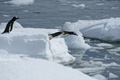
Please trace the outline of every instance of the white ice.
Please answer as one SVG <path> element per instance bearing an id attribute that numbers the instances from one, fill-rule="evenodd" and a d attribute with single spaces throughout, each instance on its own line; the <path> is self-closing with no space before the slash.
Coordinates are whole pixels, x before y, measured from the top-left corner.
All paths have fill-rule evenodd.
<path id="1" fill-rule="evenodd" d="M 109 77 L 110 79 L 117 78 L 118 78 L 118 75 L 112 74 L 114 73 L 109 73 Z"/>
<path id="2" fill-rule="evenodd" d="M 19 6 L 20 5 L 32 5 L 34 2 L 34 0 L 12 0 L 10 1 L 4 2 L 4 3 L 17 5 Z"/>
<path id="3" fill-rule="evenodd" d="M 50 33 L 56 32 L 59 30 L 55 29 L 50 29 L 32 28 L 24 28 L 17 22 L 15 22 L 13 31 L 8 34 L 9 33 L 4 34 L 0 34 L 0 76 L 0 80 L 42 80 L 97 80 L 86 75 L 81 72 L 58 64 L 53 62 L 57 62 L 63 64 L 70 64 L 74 62 L 75 61 L 75 57 L 74 57 L 68 53 L 68 48 L 65 42 L 64 38 L 61 38 L 49 40 L 48 35 Z M 79 42 L 79 49 L 82 48 L 80 49 L 86 48 L 85 46 L 89 46 L 86 44 L 81 42 L 81 43 Z M 5 27 L 6 23 L 1 23 L 1 26 L 0 33 L 2 33 Z M 80 36 L 72 41 L 75 42 L 74 40 L 82 40 L 84 43 L 84 41 L 83 37 L 79 35 Z M 80 46 L 81 45 L 86 45 L 84 46 Z M 69 43 L 69 40 L 68 41 Z"/>
<path id="4" fill-rule="evenodd" d="M 93 38 L 102 40 L 110 42 L 116 41 L 120 41 L 120 35 L 119 37 L 120 33 L 120 18 L 109 18 L 111 19 L 96 20 L 78 20 L 78 21 L 73 23 L 69 22 L 66 22 L 64 25 L 68 26 L 69 28 L 73 27 L 71 28 L 76 29 L 76 32 L 79 30 L 83 35 L 85 37 Z"/>
<path id="5" fill-rule="evenodd" d="M 107 78 L 106 78 L 102 75 L 100 74 L 96 74 L 98 75 L 94 75 L 93 78 L 95 78 L 99 80 L 107 80 Z"/>
<path id="6" fill-rule="evenodd" d="M 77 8 L 85 9 L 84 8 L 86 7 L 85 4 L 80 4 L 76 5 L 78 4 L 73 4 L 72 7 Z"/>
<path id="7" fill-rule="evenodd" d="M 91 47 L 87 44 L 85 42 L 83 38 L 81 33 L 78 30 L 77 34 L 80 36 L 70 36 L 64 40 L 64 38 L 60 38 L 49 40 L 48 35 L 49 33 L 53 33 L 58 31 L 58 29 L 49 29 L 33 28 L 23 28 L 22 25 L 17 22 L 15 22 L 13 27 L 14 27 L 13 31 L 11 33 L 7 34 L 0 34 L 0 44 L 3 46 L 0 46 L 0 49 L 2 49 L 10 53 L 25 54 L 29 56 L 35 57 L 39 57 L 45 59 L 54 61 L 60 63 L 65 64 L 69 64 L 74 62 L 75 61 L 75 57 L 74 57 L 68 53 L 68 48 L 75 49 L 87 49 Z M 5 28 L 7 23 L 1 23 L 0 26 L 1 26 L 0 33 L 2 33 L 3 32 Z M 72 31 L 68 29 L 66 29 L 68 28 L 64 26 L 63 30 L 67 30 Z M 66 45 L 67 44 L 69 45 Z"/>
<path id="8" fill-rule="evenodd" d="M 112 44 L 104 43 L 98 43 L 100 44 L 95 44 L 100 47 L 105 47 L 110 48 L 114 46 Z"/>
<path id="9" fill-rule="evenodd" d="M 39 58 L 40 59 L 30 58 L 29 58 L 25 56 L 16 55 L 12 55 L 3 50 L 0 50 L 0 80 L 17 80 L 15 79 L 20 80 L 97 80 L 95 79 L 94 79 L 86 75 L 81 72 L 64 66 L 54 63 L 53 62 L 44 60 Z"/>

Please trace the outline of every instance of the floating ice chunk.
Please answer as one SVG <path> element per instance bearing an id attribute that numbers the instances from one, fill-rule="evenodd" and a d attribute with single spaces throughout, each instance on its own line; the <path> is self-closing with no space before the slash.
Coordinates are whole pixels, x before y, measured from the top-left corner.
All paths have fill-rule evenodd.
<path id="1" fill-rule="evenodd" d="M 95 45 L 97 45 L 97 46 L 110 48 L 114 46 L 112 44 L 104 43 L 100 43 Z"/>
<path id="2" fill-rule="evenodd" d="M 96 5 L 100 5 L 98 6 L 104 5 L 104 3 L 96 3 Z"/>
<path id="3" fill-rule="evenodd" d="M 77 5 L 78 4 L 73 4 L 72 7 L 84 9 L 86 7 L 85 4 L 81 4 Z"/>
<path id="4" fill-rule="evenodd" d="M 5 17 L 9 17 L 11 15 L 2 15 Z"/>
<path id="5" fill-rule="evenodd" d="M 89 50 L 91 51 L 92 50 L 101 50 L 106 48 L 102 47 L 92 47 L 93 48 Z"/>
<path id="6" fill-rule="evenodd" d="M 110 52 L 119 52 L 120 51 L 120 47 L 116 47 L 118 48 L 107 50 Z"/>
<path id="7" fill-rule="evenodd" d="M 118 7 L 113 7 L 110 9 L 114 9 L 112 10 L 117 9 L 118 9 Z"/>
<path id="8" fill-rule="evenodd" d="M 106 67 L 117 66 L 119 67 L 120 65 L 114 62 L 112 62 L 108 64 L 102 64 L 103 67 Z"/>
<path id="9" fill-rule="evenodd" d="M 95 68 L 86 68 L 76 69 L 78 70 L 85 73 L 96 73 L 94 74 L 99 73 L 100 73 L 104 71 L 106 69 L 103 67 L 95 67 L 97 68 L 93 67 Z"/>
<path id="10" fill-rule="evenodd" d="M 99 74 L 96 74 L 98 75 L 94 75 L 93 78 L 100 80 L 107 80 L 107 77 L 106 79 L 103 75 Z"/>
<path id="11" fill-rule="evenodd" d="M 114 73 L 109 73 L 109 77 L 110 79 L 113 78 L 118 78 L 118 75 L 112 74 Z"/>
<path id="12" fill-rule="evenodd" d="M 17 5 L 32 5 L 34 2 L 34 0 L 14 0 L 5 2 L 4 3 Z"/>
<path id="13" fill-rule="evenodd" d="M 85 37 L 91 38 L 98 39 L 110 42 L 111 40 L 111 42 L 115 41 L 113 42 L 118 41 L 120 41 L 120 35 L 119 37 L 120 33 L 120 22 L 119 24 L 120 18 L 109 18 L 111 19 L 96 20 L 80 20 L 76 22 L 72 23 L 69 22 L 69 23 L 70 24 L 65 26 L 69 26 L 77 30 L 81 30 L 80 31 L 83 35 Z"/>
<path id="14" fill-rule="evenodd" d="M 120 56 L 120 53 L 109 51 L 108 50 L 109 53 L 117 56 Z"/>

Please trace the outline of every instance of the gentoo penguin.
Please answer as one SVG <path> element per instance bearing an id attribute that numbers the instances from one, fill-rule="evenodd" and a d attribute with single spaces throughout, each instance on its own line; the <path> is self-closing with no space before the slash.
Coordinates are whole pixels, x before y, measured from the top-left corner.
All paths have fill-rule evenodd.
<path id="1" fill-rule="evenodd" d="M 49 34 L 48 33 L 49 39 L 50 40 L 53 38 L 64 38 L 70 35 L 74 35 L 79 36 L 74 32 L 64 31 L 60 31 L 55 33 Z"/>
<path id="2" fill-rule="evenodd" d="M 14 16 L 7 24 L 5 29 L 3 33 L 2 34 L 6 33 L 10 33 L 12 31 L 13 27 L 14 20 L 15 22 L 18 18 L 19 20 L 19 17 Z"/>

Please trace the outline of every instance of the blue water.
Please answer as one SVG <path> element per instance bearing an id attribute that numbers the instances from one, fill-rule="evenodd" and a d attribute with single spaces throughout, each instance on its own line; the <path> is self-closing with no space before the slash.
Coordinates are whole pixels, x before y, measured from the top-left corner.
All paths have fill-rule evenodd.
<path id="1" fill-rule="evenodd" d="M 20 17 L 21 19 L 17 22 L 19 22 L 25 27 L 46 28 L 53 28 L 59 26 L 61 26 L 67 21 L 73 22 L 79 20 L 86 20 L 97 19 L 101 19 L 115 17 L 119 17 L 120 9 L 120 1 L 118 0 L 84 0 L 35 0 L 34 4 L 32 5 L 25 5 L 19 6 L 7 4 L 4 4 L 5 1 L 10 1 L 8 0 L 1 0 L 0 3 L 0 22 L 4 22 L 9 20 L 10 19 L 15 15 Z M 75 8 L 71 6 L 74 4 L 84 4 L 87 6 L 83 9 L 79 8 Z M 6 18 L 2 16 L 5 15 L 10 15 L 10 17 Z M 113 7 L 118 8 L 116 9 L 112 9 Z M 96 5 L 98 4 L 104 4 L 102 5 Z"/>
<path id="2" fill-rule="evenodd" d="M 56 28 L 63 25 L 66 22 L 75 22 L 78 20 L 95 20 L 109 18 L 114 17 L 120 17 L 120 0 L 34 0 L 36 1 L 32 4 L 34 5 L 26 5 L 16 6 L 18 5 L 5 4 L 4 2 L 10 0 L 1 0 L 0 3 L 0 23 L 4 22 L 8 22 L 13 16 L 17 16 L 21 18 L 17 21 L 24 27 L 41 28 Z M 115 63 L 120 64 L 120 60 L 119 62 L 120 57 L 115 55 L 111 54 L 107 51 L 109 48 L 106 48 L 102 49 L 97 51 L 99 52 L 88 50 L 87 50 L 83 56 L 82 61 L 84 61 L 88 62 L 91 60 L 96 61 L 95 59 L 97 58 L 101 60 L 97 60 L 105 63 L 117 62 Z M 108 67 L 104 71 L 99 74 L 101 74 L 107 78 L 109 80 L 120 80 L 120 68 L 118 67 Z M 119 76 L 119 78 L 115 79 L 109 79 L 108 75 L 108 71 L 109 72 L 113 73 Z M 102 43 L 101 41 L 97 41 L 91 40 L 87 43 L 94 47 L 95 45 L 93 44 Z M 84 9 L 80 8 L 76 8 L 71 5 L 76 4 L 76 5 L 81 4 L 85 4 L 85 8 Z M 80 61 L 77 61 L 72 65 L 71 66 L 76 69 L 81 67 L 79 63 L 76 63 Z M 80 54 L 79 49 L 78 51 L 72 50 L 71 54 Z M 118 47 L 119 47 L 119 44 L 117 44 L 109 43 L 114 45 L 115 46 L 111 48 Z M 105 59 L 103 58 L 107 55 L 109 59 Z M 79 59 L 79 56 L 74 56 L 78 59 Z M 5 15 L 10 15 L 7 17 L 3 16 Z M 119 51 L 118 53 L 120 53 Z M 90 73 L 89 75 L 91 75 Z"/>

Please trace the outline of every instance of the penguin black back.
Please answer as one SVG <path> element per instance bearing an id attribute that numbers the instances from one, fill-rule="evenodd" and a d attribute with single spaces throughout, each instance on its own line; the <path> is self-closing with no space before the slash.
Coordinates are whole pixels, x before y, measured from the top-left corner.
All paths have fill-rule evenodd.
<path id="1" fill-rule="evenodd" d="M 52 37 L 55 37 L 60 35 L 61 34 L 63 33 L 61 32 L 58 32 L 50 34 L 47 35 L 52 35 Z"/>
<path id="2" fill-rule="evenodd" d="M 16 17 L 15 15 L 7 24 L 5 29 L 2 34 L 6 33 L 10 33 L 12 31 L 14 22 L 15 21 L 20 18 Z"/>
<path id="3" fill-rule="evenodd" d="M 50 41 L 52 38 L 59 37 L 63 38 L 68 36 L 69 35 L 74 35 L 78 36 L 75 32 L 63 31 L 59 31 L 61 32 L 51 33 L 53 34 L 48 34 Z"/>

